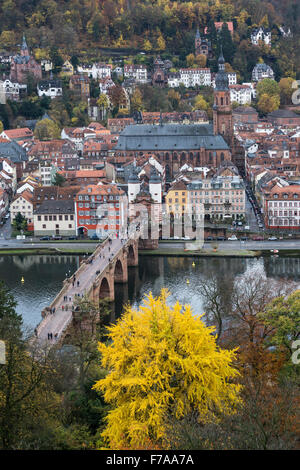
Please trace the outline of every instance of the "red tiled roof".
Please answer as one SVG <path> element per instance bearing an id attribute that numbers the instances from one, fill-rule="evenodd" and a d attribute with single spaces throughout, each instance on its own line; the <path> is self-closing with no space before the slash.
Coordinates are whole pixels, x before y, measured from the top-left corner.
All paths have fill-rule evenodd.
<path id="1" fill-rule="evenodd" d="M 87 194 L 96 195 L 121 195 L 125 194 L 123 190 L 120 190 L 116 185 L 106 184 L 108 185 L 100 184 L 98 185 L 90 185 L 78 192 L 78 193 L 76 198 L 77 200 L 79 195 L 89 195 Z"/>
<path id="2" fill-rule="evenodd" d="M 8 138 L 13 139 L 23 137 L 31 137 L 33 136 L 33 132 L 28 128 L 16 128 L 18 129 L 14 129 L 6 130 L 4 131 Z"/>

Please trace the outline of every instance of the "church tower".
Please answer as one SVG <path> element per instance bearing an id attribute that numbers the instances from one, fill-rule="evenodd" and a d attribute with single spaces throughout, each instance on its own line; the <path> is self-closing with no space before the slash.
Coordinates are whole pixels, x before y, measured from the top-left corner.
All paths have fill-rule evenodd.
<path id="1" fill-rule="evenodd" d="M 26 40 L 25 35 L 24 33 L 23 36 L 21 48 L 21 56 L 23 56 L 28 57 L 29 55 L 29 51 Z"/>
<path id="2" fill-rule="evenodd" d="M 218 65 L 219 69 L 216 75 L 215 80 L 214 102 L 213 109 L 213 118 L 214 134 L 217 135 L 219 134 L 223 136 L 230 148 L 232 148 L 233 144 L 233 123 L 232 110 L 230 96 L 229 82 L 227 73 L 225 71 L 225 62 L 222 50 L 218 61 Z"/>
<path id="3" fill-rule="evenodd" d="M 198 26 L 195 37 L 195 56 L 197 56 L 201 54 L 201 38 L 199 28 Z"/>

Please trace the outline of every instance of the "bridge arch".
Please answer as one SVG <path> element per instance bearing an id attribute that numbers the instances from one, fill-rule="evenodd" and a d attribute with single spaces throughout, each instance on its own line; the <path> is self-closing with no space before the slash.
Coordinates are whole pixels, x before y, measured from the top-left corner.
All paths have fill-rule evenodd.
<path id="1" fill-rule="evenodd" d="M 106 278 L 108 277 L 103 277 L 100 284 L 99 291 L 99 299 L 108 299 L 106 298 L 112 299 L 113 297 L 108 279 Z"/>
<path id="2" fill-rule="evenodd" d="M 116 260 L 114 267 L 114 282 L 117 283 L 126 283 L 128 279 L 127 270 L 127 261 L 126 263 L 124 259 L 121 260 L 120 258 Z"/>
<path id="3" fill-rule="evenodd" d="M 128 266 L 137 266 L 138 264 L 138 256 L 137 245 L 134 243 L 132 243 L 128 245 L 127 254 L 127 258 Z"/>

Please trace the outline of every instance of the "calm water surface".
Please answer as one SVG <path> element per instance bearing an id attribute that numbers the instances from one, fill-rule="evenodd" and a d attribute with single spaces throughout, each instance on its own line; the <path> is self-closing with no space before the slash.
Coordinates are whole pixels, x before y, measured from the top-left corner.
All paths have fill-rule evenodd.
<path id="1" fill-rule="evenodd" d="M 214 275 L 218 277 L 220 283 L 225 282 L 233 282 L 236 277 L 253 268 L 263 270 L 268 277 L 285 278 L 300 282 L 300 258 L 267 258 L 263 259 L 213 258 L 151 257 L 141 256 L 139 260 L 139 266 L 135 268 L 129 268 L 129 282 L 125 285 L 115 285 L 115 294 L 116 300 L 113 307 L 112 320 L 120 315 L 124 303 L 130 301 L 136 308 L 140 303 L 145 293 L 152 291 L 154 295 L 158 295 L 162 287 L 166 287 L 170 292 L 169 303 L 173 303 L 177 300 L 184 304 L 190 303 L 195 313 L 203 313 L 203 304 L 199 289 L 199 281 Z M 18 303 L 17 312 L 22 314 L 25 324 L 33 328 L 40 322 L 42 309 L 49 304 L 61 288 L 63 279 L 71 274 L 79 267 L 80 256 L 41 255 L 33 256 L 25 255 L 23 256 L 6 256 L 0 257 L 0 277 L 10 289 Z M 23 276 L 24 283 L 20 282 Z"/>

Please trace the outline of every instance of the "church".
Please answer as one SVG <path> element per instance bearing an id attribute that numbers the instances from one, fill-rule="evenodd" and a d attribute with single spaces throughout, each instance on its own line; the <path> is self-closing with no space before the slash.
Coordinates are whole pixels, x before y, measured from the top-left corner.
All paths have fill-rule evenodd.
<path id="1" fill-rule="evenodd" d="M 136 157 L 140 155 L 155 155 L 160 162 L 165 165 L 166 179 L 170 181 L 184 164 L 188 163 L 196 167 L 207 167 L 218 168 L 223 161 L 231 161 L 232 157 L 233 135 L 233 124 L 228 77 L 225 71 L 225 61 L 222 52 L 218 64 L 219 70 L 215 78 L 216 87 L 214 93 L 213 118 L 213 124 L 164 124 L 161 118 L 159 125 L 148 125 L 140 124 L 127 126 L 121 133 L 117 144 L 114 150 L 114 156 L 119 158 L 126 157 Z"/>
<path id="2" fill-rule="evenodd" d="M 26 42 L 25 35 L 23 35 L 23 38 L 20 53 L 13 57 L 11 62 L 10 77 L 11 82 L 26 83 L 28 75 L 32 75 L 38 82 L 42 77 L 42 72 L 41 65 L 37 63 L 32 55 L 30 55 L 29 49 Z"/>

